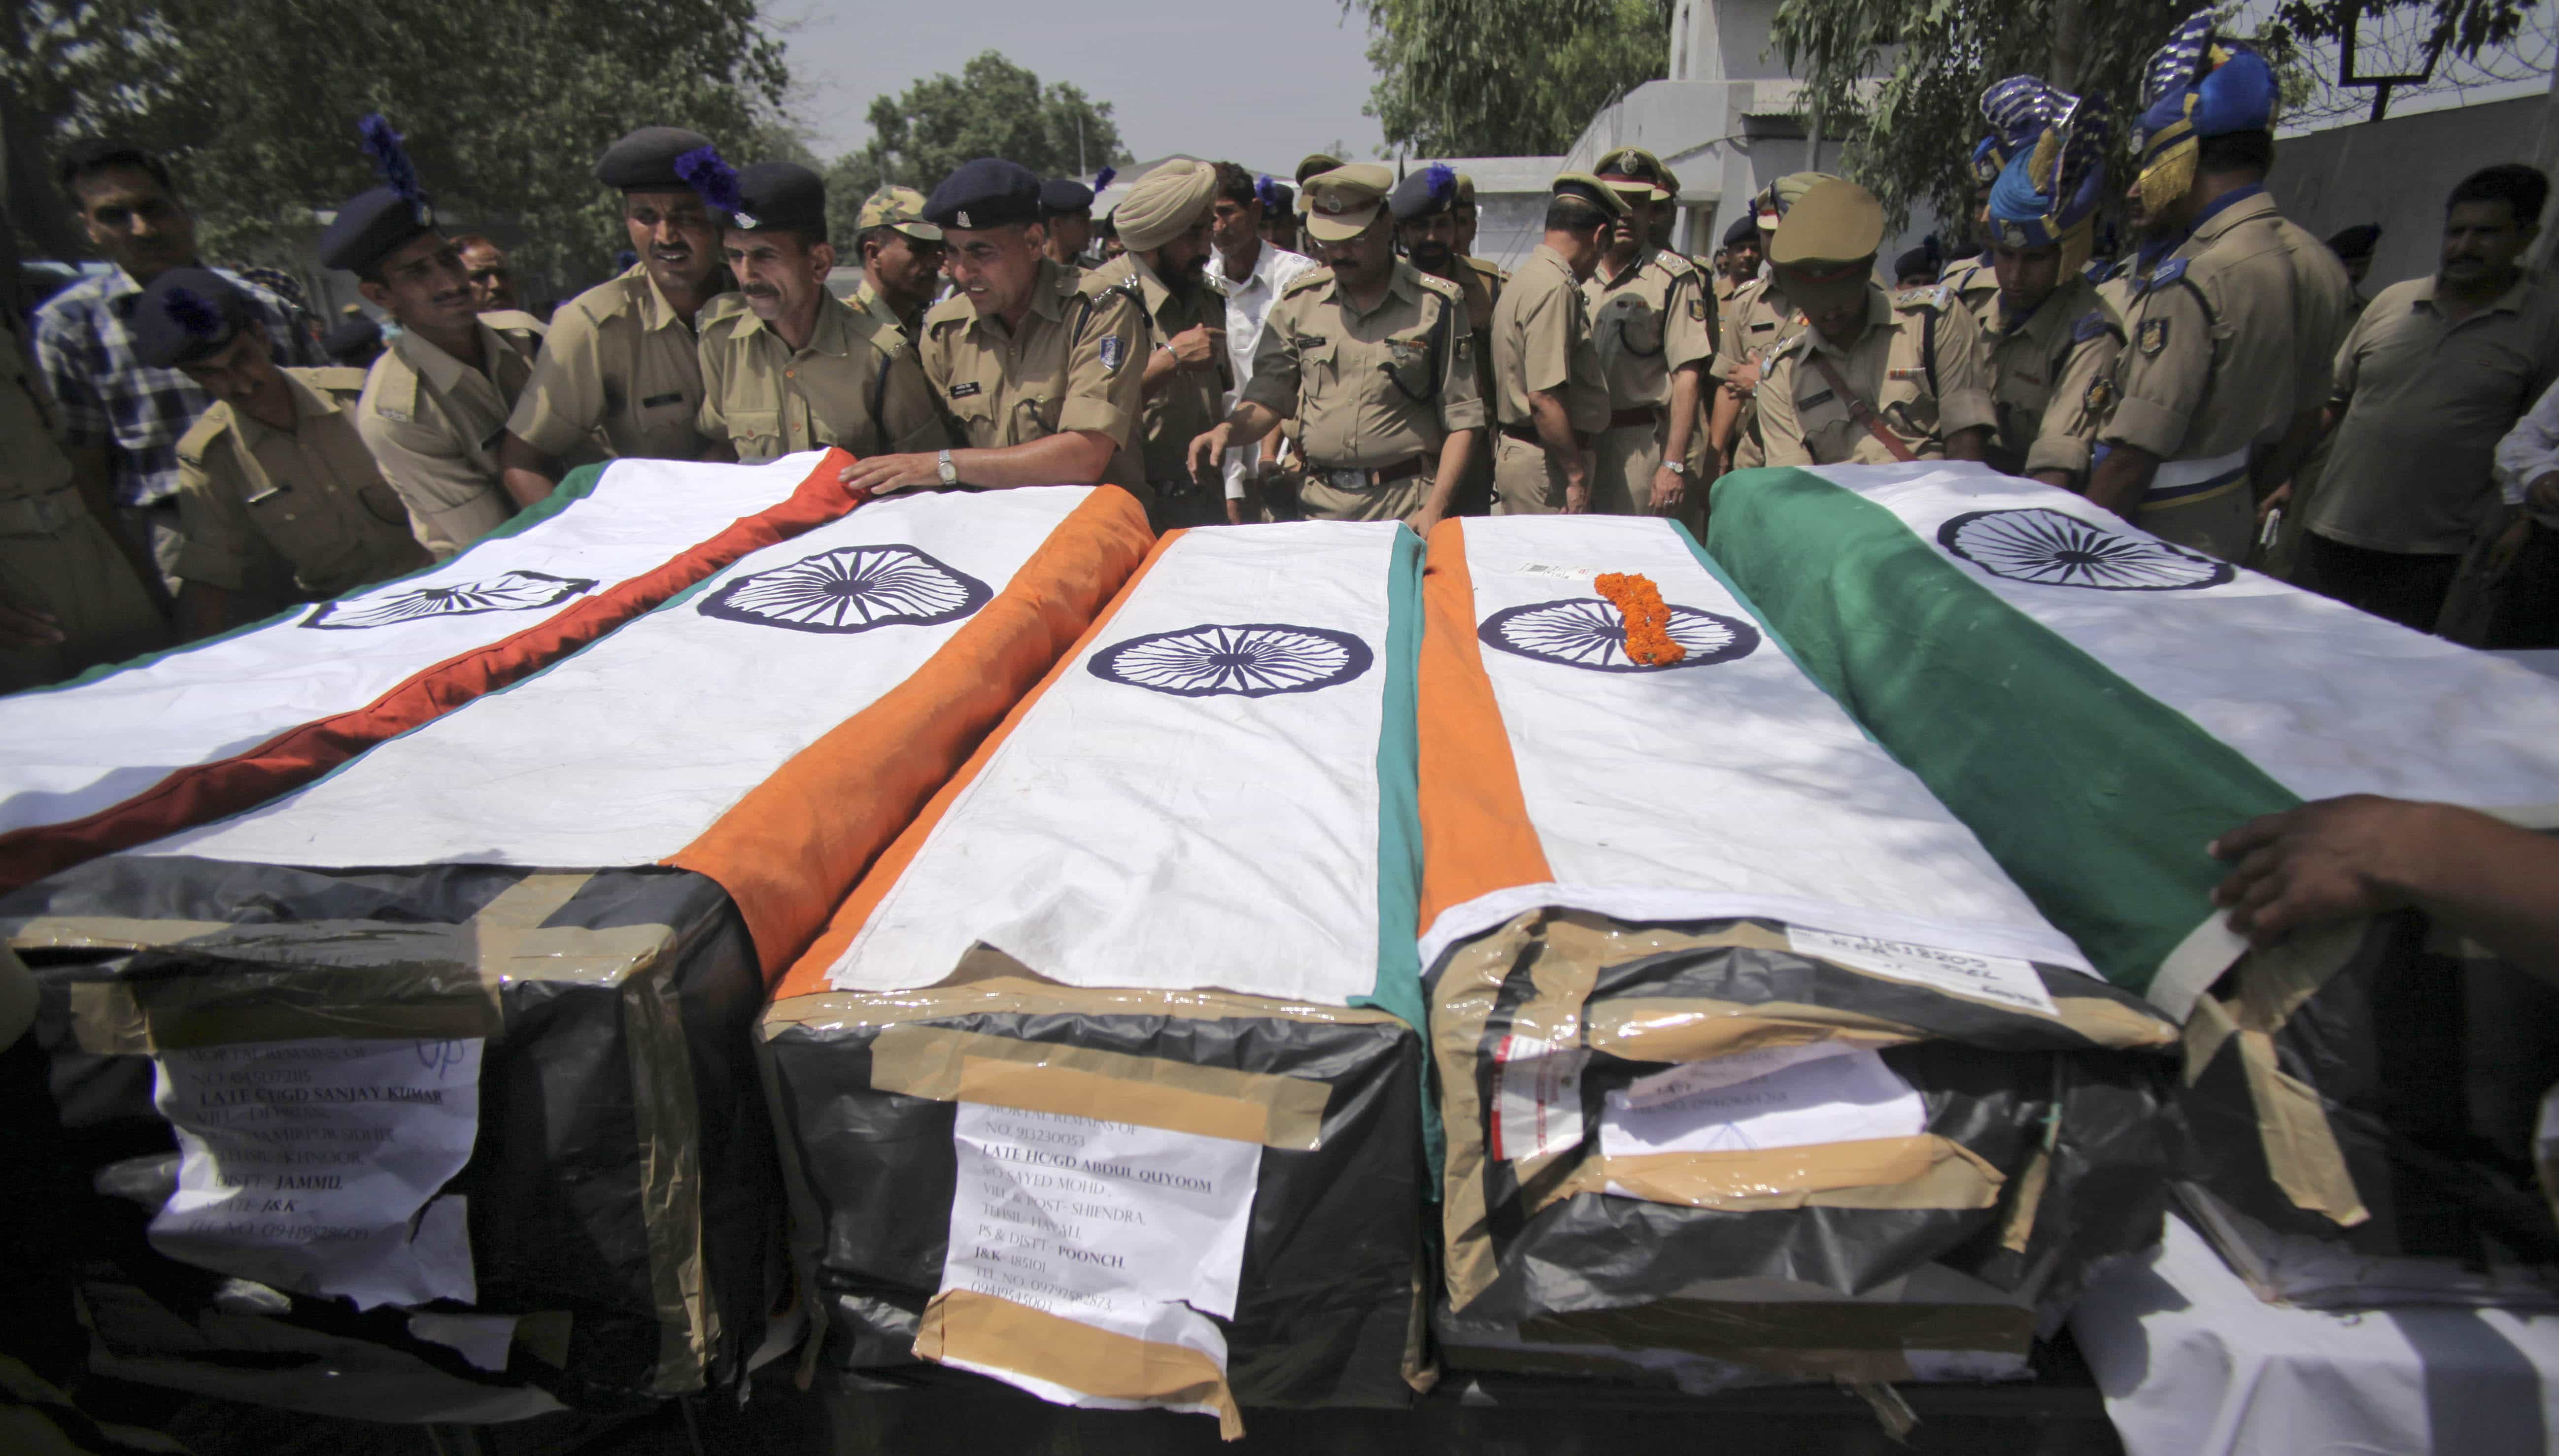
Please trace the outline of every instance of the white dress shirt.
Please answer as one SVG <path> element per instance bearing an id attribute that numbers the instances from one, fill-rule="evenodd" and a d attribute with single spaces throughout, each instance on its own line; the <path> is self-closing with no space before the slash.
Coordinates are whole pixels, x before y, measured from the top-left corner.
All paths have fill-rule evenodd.
<path id="1" fill-rule="evenodd" d="M 2507 506 L 2522 506 L 2529 483 L 2559 469 L 2559 383 L 2553 383 L 2495 446 L 2494 461 L 2504 502 Z"/>
<path id="2" fill-rule="evenodd" d="M 1223 254 L 1213 255 L 1206 271 L 1210 281 L 1227 299 L 1226 337 L 1235 388 L 1225 396 L 1225 406 L 1230 412 L 1251 376 L 1255 351 L 1273 305 L 1292 281 L 1320 266 L 1311 258 L 1261 242 L 1251 273 L 1241 281 L 1230 278 Z M 1227 500 L 1243 499 L 1247 475 L 1261 457 L 1261 443 L 1251 447 L 1227 450 L 1224 463 Z"/>

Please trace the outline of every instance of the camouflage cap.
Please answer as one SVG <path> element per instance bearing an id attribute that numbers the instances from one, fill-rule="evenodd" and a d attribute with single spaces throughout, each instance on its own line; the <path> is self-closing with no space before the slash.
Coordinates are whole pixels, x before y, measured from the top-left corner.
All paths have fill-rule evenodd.
<path id="1" fill-rule="evenodd" d="M 863 201 L 856 222 L 856 231 L 867 231 L 873 227 L 888 226 L 908 236 L 925 241 L 942 241 L 943 233 L 940 227 L 924 219 L 925 196 L 915 189 L 889 185 L 876 191 Z"/>

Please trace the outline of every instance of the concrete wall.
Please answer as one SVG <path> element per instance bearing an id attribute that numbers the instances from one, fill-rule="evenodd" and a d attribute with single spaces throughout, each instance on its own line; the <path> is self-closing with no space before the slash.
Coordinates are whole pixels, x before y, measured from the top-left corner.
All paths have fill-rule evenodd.
<path id="1" fill-rule="evenodd" d="M 2481 168 L 2507 161 L 2530 163 L 2545 102 L 2534 97 L 2388 118 L 2280 139 L 2269 190 L 2285 215 L 2322 238 L 2355 223 L 2376 222 L 2384 229 L 2364 291 L 2367 296 L 2390 283 L 2433 272 L 2439 257 L 2445 198 L 2460 179 Z"/>

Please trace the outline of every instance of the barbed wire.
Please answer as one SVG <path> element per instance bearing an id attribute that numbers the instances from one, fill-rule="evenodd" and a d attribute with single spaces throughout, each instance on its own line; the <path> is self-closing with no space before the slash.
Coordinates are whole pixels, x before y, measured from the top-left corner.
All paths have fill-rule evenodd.
<path id="1" fill-rule="evenodd" d="M 2491 88 L 2548 80 L 2559 56 L 2559 7 L 2544 3 L 2528 11 L 2512 41 L 2466 59 L 2447 53 L 2437 60 L 2426 82 L 2391 85 L 2388 114 L 2487 99 L 2475 93 Z M 2359 25 L 2354 68 L 2359 75 L 2405 75 L 2424 72 L 2435 19 L 2431 5 L 2398 6 Z M 2375 93 L 2371 85 L 2341 85 L 2339 47 L 2333 41 L 2306 48 L 2302 57 L 2312 74 L 2308 96 L 2289 96 L 2282 120 L 2286 128 L 2364 120 L 2371 113 Z"/>

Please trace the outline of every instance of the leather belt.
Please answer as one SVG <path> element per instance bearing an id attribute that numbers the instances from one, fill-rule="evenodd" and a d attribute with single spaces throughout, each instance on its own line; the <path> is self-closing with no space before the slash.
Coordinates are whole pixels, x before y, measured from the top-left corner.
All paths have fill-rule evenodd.
<path id="1" fill-rule="evenodd" d="M 1610 430 L 1638 427 L 1652 428 L 1660 421 L 1663 412 L 1661 406 L 1639 406 L 1613 411 L 1608 426 Z"/>
<path id="2" fill-rule="evenodd" d="M 1545 448 L 1543 439 L 1532 424 L 1517 424 L 1505 423 L 1498 426 L 1501 434 L 1532 447 Z M 1573 433 L 1577 446 L 1587 449 L 1589 442 L 1588 433 L 1576 428 Z"/>
<path id="3" fill-rule="evenodd" d="M 1374 469 L 1309 466 L 1309 474 L 1337 490 L 1350 491 L 1376 488 L 1422 475 L 1426 468 L 1425 457 L 1415 456 L 1393 465 Z"/>

